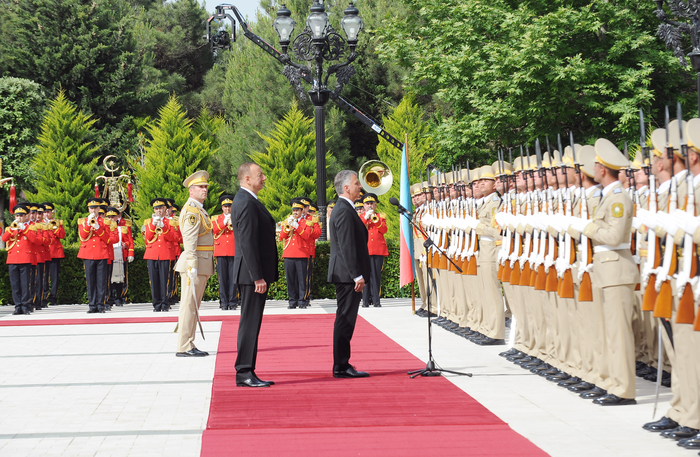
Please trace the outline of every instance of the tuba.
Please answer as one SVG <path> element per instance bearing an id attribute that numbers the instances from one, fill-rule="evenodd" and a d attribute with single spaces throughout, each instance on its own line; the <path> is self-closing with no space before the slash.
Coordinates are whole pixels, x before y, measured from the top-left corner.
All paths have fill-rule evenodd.
<path id="1" fill-rule="evenodd" d="M 391 188 L 393 181 L 393 174 L 386 164 L 378 160 L 371 160 L 363 164 L 358 174 L 359 180 L 363 189 L 369 193 L 373 193 L 376 195 L 381 195 L 387 192 Z"/>

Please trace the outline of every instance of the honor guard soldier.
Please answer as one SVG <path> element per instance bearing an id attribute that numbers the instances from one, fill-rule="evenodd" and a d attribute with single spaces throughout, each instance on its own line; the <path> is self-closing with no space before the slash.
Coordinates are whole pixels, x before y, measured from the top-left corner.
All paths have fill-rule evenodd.
<path id="1" fill-rule="evenodd" d="M 634 293 L 635 286 L 639 281 L 639 272 L 631 253 L 629 244 L 633 213 L 631 199 L 618 179 L 619 169 L 630 165 L 628 159 L 607 139 L 598 139 L 595 144 L 595 180 L 603 186 L 602 197 L 591 221 L 583 220 L 576 228 L 573 224 L 569 230 L 576 239 L 581 233 L 591 241 L 594 247 L 592 284 L 594 301 L 602 303 L 605 325 L 605 342 L 608 372 L 603 387 L 598 386 L 598 392 L 590 391 L 588 398 L 595 398 L 594 403 L 601 405 L 616 405 L 635 404 L 635 348 L 632 322 L 636 305 Z"/>
<path id="2" fill-rule="evenodd" d="M 30 314 L 32 310 L 31 282 L 31 271 L 34 260 L 34 246 L 44 241 L 29 224 L 29 208 L 24 204 L 20 204 L 13 207 L 14 221 L 11 225 L 7 227 L 2 235 L 2 241 L 6 243 L 7 249 L 7 262 L 13 300 L 15 307 L 13 314 Z"/>
<path id="3" fill-rule="evenodd" d="M 171 266 L 175 255 L 172 245 L 177 239 L 177 235 L 167 216 L 167 205 L 164 198 L 156 198 L 150 201 L 154 211 L 152 218 L 146 220 L 144 226 L 144 237 L 146 248 L 143 259 L 147 260 L 154 312 L 169 311 L 170 307 L 168 292 Z"/>
<path id="4" fill-rule="evenodd" d="M 233 267 L 235 256 L 235 241 L 231 221 L 231 208 L 234 196 L 230 195 L 223 195 L 218 199 L 224 213 L 212 219 L 212 226 L 214 241 L 214 257 L 216 258 L 217 272 L 219 280 L 219 292 L 220 308 L 223 310 L 236 310 L 240 301 L 236 284 L 233 278 Z"/>
<path id="5" fill-rule="evenodd" d="M 385 257 L 388 256 L 388 250 L 384 236 L 387 231 L 386 215 L 376 213 L 378 198 L 374 193 L 366 193 L 362 199 L 364 210 L 363 221 L 368 230 L 368 242 L 367 244 L 370 258 L 371 272 L 370 276 L 363 291 L 363 307 L 368 307 L 373 304 L 376 307 L 381 307 L 380 299 L 381 291 L 381 274 L 383 269 Z"/>
<path id="6" fill-rule="evenodd" d="M 288 309 L 306 308 L 307 304 L 305 300 L 307 293 L 307 277 L 309 258 L 309 249 L 308 244 L 312 242 L 312 226 L 303 216 L 304 203 L 298 198 L 291 201 L 292 213 L 286 220 L 282 221 L 282 229 L 280 233 L 280 240 L 284 243 L 282 256 L 284 261 L 289 299 Z"/>
<path id="7" fill-rule="evenodd" d="M 196 328 L 199 318 L 198 312 L 208 279 L 214 272 L 214 242 L 212 228 L 212 223 L 203 205 L 208 193 L 208 184 L 209 174 L 205 171 L 197 171 L 184 180 L 183 186 L 188 188 L 189 198 L 183 206 L 179 221 L 179 225 L 182 233 L 184 249 L 174 268 L 180 273 L 182 286 L 180 308 L 178 323 L 178 346 L 176 356 L 181 357 L 197 357 L 208 356 L 207 352 L 198 350 L 194 344 Z"/>
<path id="8" fill-rule="evenodd" d="M 316 242 L 321 235 L 322 231 L 318 214 L 318 208 L 316 204 L 312 202 L 305 210 L 306 211 L 305 218 L 308 224 L 312 229 L 311 237 L 308 244 L 309 255 L 306 278 L 306 296 L 304 297 L 305 307 L 310 306 L 310 300 L 313 299 L 313 270 L 315 261 L 316 247 Z"/>
<path id="9" fill-rule="evenodd" d="M 43 304 L 46 306 L 57 304 L 57 291 L 59 276 L 61 259 L 65 258 L 64 251 L 61 240 L 65 239 L 65 229 L 63 220 L 56 220 L 54 217 L 55 206 L 49 202 L 44 202 L 44 221 L 48 228 L 48 233 L 50 237 L 49 248 L 51 258 L 50 262 L 46 262 L 44 277 L 44 299 Z"/>
<path id="10" fill-rule="evenodd" d="M 37 264 L 36 281 L 34 299 L 34 309 L 41 309 L 44 298 L 44 293 L 45 273 L 47 262 L 50 262 L 51 258 L 49 247 L 50 241 L 50 235 L 48 232 L 48 227 L 44 222 L 44 207 L 40 204 L 33 204 L 33 208 L 37 208 L 34 217 L 34 224 L 37 229 L 37 233 L 40 233 L 43 241 L 41 245 L 37 245 Z"/>
<path id="11" fill-rule="evenodd" d="M 87 218 L 78 219 L 78 232 L 81 243 L 77 258 L 83 259 L 86 276 L 89 308 L 88 313 L 104 313 L 107 290 L 107 278 L 110 243 L 110 232 L 104 220 L 99 215 L 101 198 L 89 198 L 87 202 L 89 213 Z"/>
<path id="12" fill-rule="evenodd" d="M 116 234 L 117 240 L 112 246 L 114 253 L 114 259 L 110 281 L 110 295 L 108 301 L 109 305 L 123 306 L 126 301 L 126 297 L 128 289 L 128 264 L 134 260 L 134 242 L 131 228 L 133 223 L 122 218 L 121 212 L 117 208 L 109 207 L 106 212 L 106 216 L 116 227 Z"/>

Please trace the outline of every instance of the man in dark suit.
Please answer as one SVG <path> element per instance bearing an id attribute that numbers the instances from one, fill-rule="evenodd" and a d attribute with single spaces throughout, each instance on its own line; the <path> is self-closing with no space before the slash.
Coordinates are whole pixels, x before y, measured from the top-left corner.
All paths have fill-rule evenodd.
<path id="1" fill-rule="evenodd" d="M 350 343 L 354 330 L 363 289 L 365 285 L 365 278 L 369 277 L 371 269 L 367 244 L 368 240 L 368 231 L 355 210 L 354 201 L 359 198 L 361 187 L 356 172 L 349 170 L 344 170 L 335 175 L 334 186 L 339 198 L 334 208 L 334 215 L 330 221 L 329 228 L 331 243 L 331 253 L 327 281 L 336 285 L 337 310 L 333 337 L 334 357 L 333 374 L 334 378 L 347 378 L 368 377 L 369 373 L 356 371 L 349 363 L 351 352 Z"/>
<path id="2" fill-rule="evenodd" d="M 256 364 L 258 340 L 267 293 L 269 285 L 278 279 L 278 260 L 277 255 L 275 221 L 263 204 L 258 200 L 257 195 L 264 186 L 266 178 L 259 166 L 250 162 L 241 165 L 238 170 L 238 178 L 241 188 L 234 198 L 231 210 L 231 221 L 234 233 L 236 255 L 234 260 L 233 273 L 234 282 L 238 285 L 240 294 L 241 312 L 238 335 L 238 355 L 235 363 L 237 386 L 254 387 L 269 387 L 274 382 L 260 380 L 254 372 Z"/>

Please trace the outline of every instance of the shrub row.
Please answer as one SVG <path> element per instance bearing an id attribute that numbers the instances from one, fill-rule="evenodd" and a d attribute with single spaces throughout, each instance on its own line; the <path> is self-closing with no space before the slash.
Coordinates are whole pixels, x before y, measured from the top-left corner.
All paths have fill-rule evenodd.
<path id="1" fill-rule="evenodd" d="M 77 258 L 78 245 L 64 247 L 66 258 L 62 259 L 58 291 L 58 302 L 62 304 L 87 303 L 87 291 L 83 261 Z M 128 301 L 134 303 L 146 303 L 151 301 L 147 264 L 143 257 L 145 247 L 137 245 L 135 249 L 135 259 L 128 267 Z M 410 286 L 399 288 L 399 247 L 397 242 L 387 241 L 389 252 L 382 274 L 382 296 L 387 298 L 410 297 L 411 291 Z M 335 298 L 335 287 L 326 281 L 330 252 L 330 243 L 324 242 L 317 245 L 313 276 L 313 298 Z M 0 305 L 12 304 L 11 287 L 9 281 L 9 273 L 6 263 L 7 251 L 0 250 L 0 285 Z M 278 300 L 288 300 L 283 262 L 281 258 L 282 245 L 278 243 L 278 248 L 280 261 L 278 265 L 280 280 L 270 286 L 268 298 Z M 205 300 L 218 300 L 219 279 L 215 273 L 208 282 L 204 297 Z M 418 291 L 416 286 L 416 296 Z"/>

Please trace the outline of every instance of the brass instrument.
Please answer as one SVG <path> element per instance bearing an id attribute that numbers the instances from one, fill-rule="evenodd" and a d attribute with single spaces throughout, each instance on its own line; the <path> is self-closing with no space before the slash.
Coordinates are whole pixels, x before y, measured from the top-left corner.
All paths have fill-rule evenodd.
<path id="1" fill-rule="evenodd" d="M 377 213 L 373 213 L 370 219 L 371 222 L 374 223 L 378 223 L 379 221 L 379 215 L 378 217 Z"/>
<path id="2" fill-rule="evenodd" d="M 381 195 L 387 192 L 391 188 L 393 181 L 393 174 L 386 164 L 377 160 L 371 160 L 363 164 L 358 174 L 359 180 L 363 189 L 369 193 L 373 193 L 376 195 Z"/>
<path id="3" fill-rule="evenodd" d="M 18 225 L 17 221 L 13 221 L 10 226 L 10 228 L 14 230 L 18 230 L 19 228 L 19 223 Z"/>
<path id="4" fill-rule="evenodd" d="M 54 220 L 50 220 L 48 223 L 48 226 L 49 224 L 51 230 L 55 230 L 58 229 L 59 225 L 58 221 Z"/>

